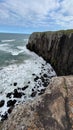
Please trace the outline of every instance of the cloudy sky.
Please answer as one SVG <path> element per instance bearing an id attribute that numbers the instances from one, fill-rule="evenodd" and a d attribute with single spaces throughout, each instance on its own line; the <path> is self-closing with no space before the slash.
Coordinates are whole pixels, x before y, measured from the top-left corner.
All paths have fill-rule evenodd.
<path id="1" fill-rule="evenodd" d="M 65 29 L 69 29 L 73 28 L 73 0 L 0 0 L 0 32 L 12 32 L 31 33 L 35 31 L 39 31 L 56 30 Z"/>

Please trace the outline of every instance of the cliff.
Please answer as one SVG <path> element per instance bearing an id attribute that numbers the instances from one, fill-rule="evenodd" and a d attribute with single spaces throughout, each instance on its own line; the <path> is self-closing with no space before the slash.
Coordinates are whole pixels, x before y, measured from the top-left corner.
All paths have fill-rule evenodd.
<path id="1" fill-rule="evenodd" d="M 16 108 L 14 108 L 11 114 L 8 119 L 9 120 L 4 121 L 3 125 L 1 130 L 73 130 L 73 76 L 70 76 L 66 77 L 58 77 L 52 78 L 52 79 L 44 94 L 40 96 L 39 96 L 33 101 L 23 104 L 16 106 Z M 50 88 L 50 92 L 49 90 Z"/>
<path id="2" fill-rule="evenodd" d="M 27 47 L 29 49 L 32 51 L 36 52 L 36 53 L 44 58 L 47 62 L 51 63 L 51 64 L 55 70 L 58 76 L 59 75 L 69 75 L 73 74 L 73 30 L 66 30 L 68 31 L 64 31 L 50 32 L 34 33 L 31 35 L 30 36 Z"/>

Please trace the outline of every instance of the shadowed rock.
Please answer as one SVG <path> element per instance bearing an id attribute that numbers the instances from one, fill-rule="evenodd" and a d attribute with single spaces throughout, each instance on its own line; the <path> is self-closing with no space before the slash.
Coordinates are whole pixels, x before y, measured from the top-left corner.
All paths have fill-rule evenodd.
<path id="1" fill-rule="evenodd" d="M 36 53 L 44 58 L 47 62 L 51 63 L 51 64 L 55 70 L 58 76 L 59 75 L 68 75 L 73 74 L 73 29 L 72 31 L 68 30 L 69 31 L 64 31 L 50 32 L 46 32 L 38 33 L 40 32 L 34 33 L 33 32 L 30 36 L 27 46 L 27 48 L 31 50 L 32 51 L 36 52 Z"/>

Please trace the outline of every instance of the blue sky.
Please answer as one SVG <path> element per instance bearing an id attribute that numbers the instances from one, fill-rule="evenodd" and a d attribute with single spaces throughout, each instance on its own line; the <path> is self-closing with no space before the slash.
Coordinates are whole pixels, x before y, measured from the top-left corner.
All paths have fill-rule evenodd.
<path id="1" fill-rule="evenodd" d="M 24 33 L 30 33 L 38 31 L 58 30 L 65 29 L 73 29 L 73 0 L 0 0 L 0 32 L 7 32 Z"/>

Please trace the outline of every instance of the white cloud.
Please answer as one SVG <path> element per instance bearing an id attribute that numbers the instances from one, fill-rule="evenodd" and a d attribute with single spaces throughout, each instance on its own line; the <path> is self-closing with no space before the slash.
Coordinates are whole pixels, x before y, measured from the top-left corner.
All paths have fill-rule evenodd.
<path id="1" fill-rule="evenodd" d="M 11 0 L 5 0 L 2 2 L 1 0 L 0 5 L 0 24 L 13 25 L 22 26 L 26 27 L 26 26 L 30 27 L 31 26 L 38 27 L 36 26 L 40 27 L 47 26 L 47 27 L 51 26 L 55 24 L 56 27 L 57 25 L 61 27 L 68 28 L 73 28 L 73 0 L 43 0 L 13 0 L 15 1 Z"/>

